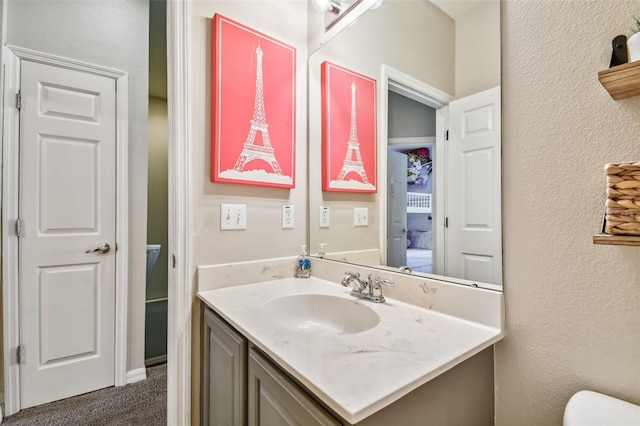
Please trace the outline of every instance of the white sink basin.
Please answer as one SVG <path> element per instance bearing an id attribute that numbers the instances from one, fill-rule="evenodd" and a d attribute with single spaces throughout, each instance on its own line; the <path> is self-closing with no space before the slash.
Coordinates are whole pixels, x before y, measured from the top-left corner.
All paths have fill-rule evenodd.
<path id="1" fill-rule="evenodd" d="M 380 317 L 374 310 L 367 306 L 363 302 L 325 294 L 296 294 L 277 298 L 266 303 L 262 308 L 262 313 L 268 320 L 281 327 L 304 333 L 318 333 L 338 335 L 359 333 L 375 327 L 380 321 Z"/>

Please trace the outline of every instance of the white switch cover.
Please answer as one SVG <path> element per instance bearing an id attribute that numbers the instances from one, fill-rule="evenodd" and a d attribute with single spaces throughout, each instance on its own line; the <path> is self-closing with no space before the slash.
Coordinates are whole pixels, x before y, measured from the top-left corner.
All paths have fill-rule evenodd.
<path id="1" fill-rule="evenodd" d="M 330 225 L 330 208 L 326 206 L 320 206 L 320 212 L 319 227 L 322 228 L 328 228 Z"/>
<path id="2" fill-rule="evenodd" d="M 354 210 L 354 227 L 368 226 L 368 208 L 366 207 L 355 207 Z"/>
<path id="3" fill-rule="evenodd" d="M 282 227 L 283 229 L 287 229 L 294 228 L 294 206 L 292 205 L 286 205 L 282 207 Z"/>
<path id="4" fill-rule="evenodd" d="M 246 229 L 246 204 L 221 204 L 221 215 L 220 230 L 242 230 Z"/>

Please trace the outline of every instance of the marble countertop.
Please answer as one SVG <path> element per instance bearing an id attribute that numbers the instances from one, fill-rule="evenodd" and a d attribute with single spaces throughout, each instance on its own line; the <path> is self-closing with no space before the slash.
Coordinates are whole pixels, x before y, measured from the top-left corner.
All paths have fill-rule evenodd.
<path id="1" fill-rule="evenodd" d="M 199 292 L 198 297 L 307 388 L 338 414 L 350 423 L 357 423 L 470 357 L 500 340 L 503 335 L 500 329 L 401 302 L 388 297 L 386 303 L 376 304 L 349 296 L 349 289 L 330 281 L 312 277 L 308 279 L 287 278 Z M 375 327 L 359 333 L 338 335 L 318 333 L 304 333 L 280 326 L 271 321 L 262 308 L 268 301 L 288 295 L 305 294 L 326 294 L 351 300 L 369 307 L 379 314 L 380 321 Z"/>

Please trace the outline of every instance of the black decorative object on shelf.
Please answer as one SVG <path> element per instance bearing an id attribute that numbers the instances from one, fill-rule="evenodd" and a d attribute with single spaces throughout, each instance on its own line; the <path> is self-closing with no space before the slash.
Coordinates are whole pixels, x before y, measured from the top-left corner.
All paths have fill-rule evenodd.
<path id="1" fill-rule="evenodd" d="M 610 65 L 610 68 L 616 66 L 624 64 L 628 62 L 627 44 L 626 43 L 628 38 L 624 35 L 618 35 L 613 39 L 612 44 L 612 53 Z"/>

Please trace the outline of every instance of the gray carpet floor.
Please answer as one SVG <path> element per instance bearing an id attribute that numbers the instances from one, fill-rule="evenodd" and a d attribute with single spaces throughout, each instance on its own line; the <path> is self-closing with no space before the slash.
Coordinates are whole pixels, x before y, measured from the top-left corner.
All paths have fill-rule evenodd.
<path id="1" fill-rule="evenodd" d="M 166 379 L 166 364 L 147 368 L 147 380 L 119 387 L 112 387 L 86 394 L 26 409 L 4 420 L 2 425 L 57 426 L 81 425 L 91 426 L 114 425 L 119 426 L 134 425 L 155 426 L 166 425 L 167 420 L 166 409 L 167 388 Z"/>

